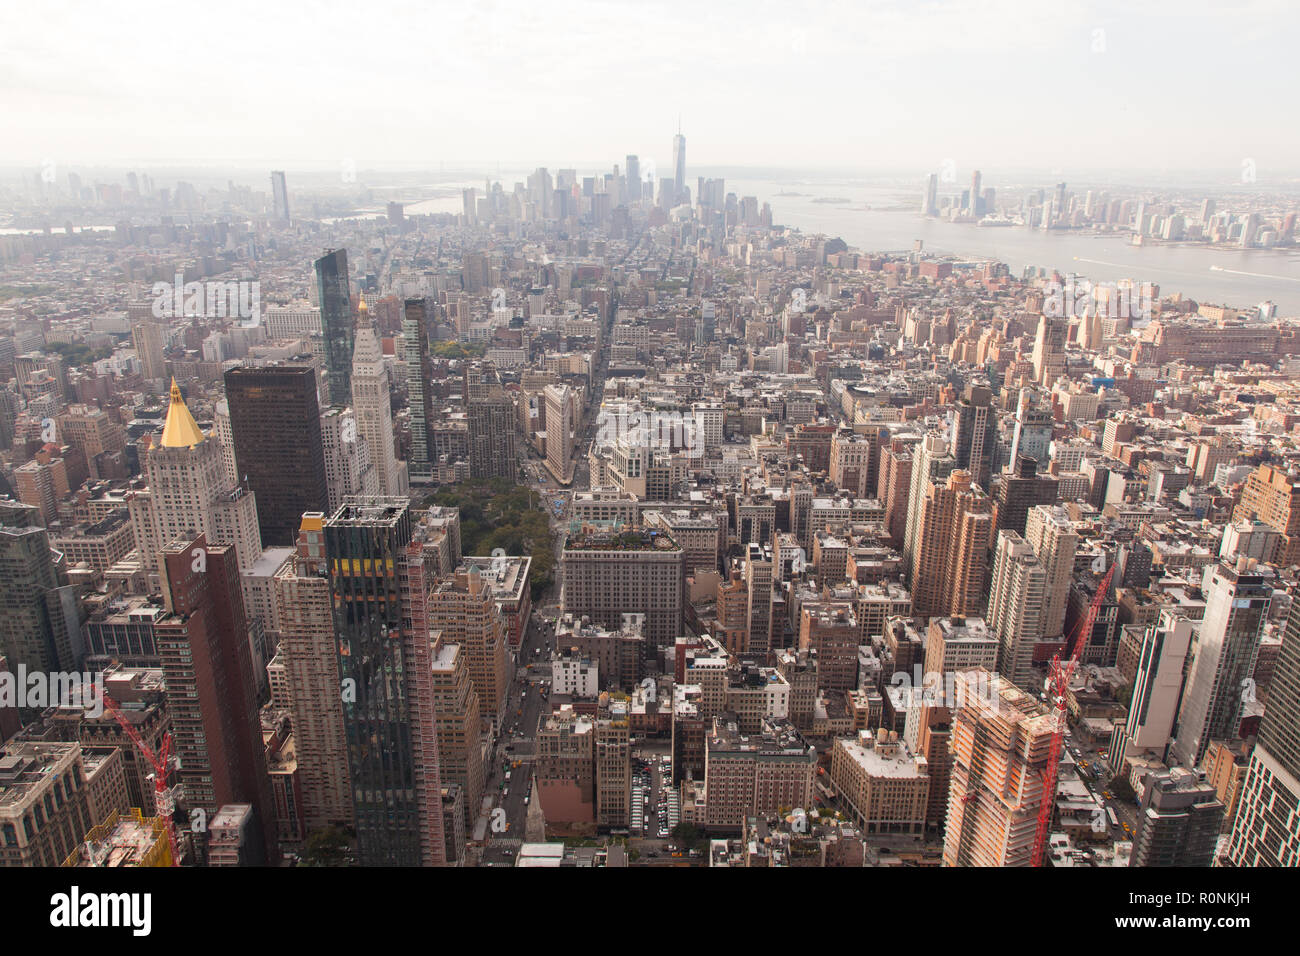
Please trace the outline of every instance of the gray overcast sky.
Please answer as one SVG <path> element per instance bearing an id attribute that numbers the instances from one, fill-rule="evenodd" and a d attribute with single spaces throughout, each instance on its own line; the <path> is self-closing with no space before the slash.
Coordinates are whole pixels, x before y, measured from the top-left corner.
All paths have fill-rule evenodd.
<path id="1" fill-rule="evenodd" d="M 1295 41 L 1300 34 L 1300 4 L 1292 0 L 1082 2 L 1078 0 L 926 0 L 607 2 L 564 0 L 248 2 L 9 1 L 0 8 L 0 111 L 5 129 L 2 163 L 231 163 L 293 168 L 336 168 L 343 158 L 365 165 L 426 167 L 438 163 L 610 164 L 633 152 L 667 167 L 679 112 L 692 165 L 758 165 L 879 169 L 934 168 L 948 156 L 960 167 L 1237 170 L 1244 156 L 1279 172 L 1300 166 Z"/>

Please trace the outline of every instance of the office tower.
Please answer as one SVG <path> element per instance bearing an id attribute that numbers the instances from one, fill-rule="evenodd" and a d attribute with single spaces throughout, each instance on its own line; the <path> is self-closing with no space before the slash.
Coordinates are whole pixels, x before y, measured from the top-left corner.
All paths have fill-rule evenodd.
<path id="1" fill-rule="evenodd" d="M 559 483 L 568 484 L 573 478 L 573 453 L 580 410 L 577 393 L 567 385 L 547 385 L 543 393 L 546 416 L 546 466 Z"/>
<path id="2" fill-rule="evenodd" d="M 1078 543 L 1078 536 L 1066 510 L 1058 505 L 1038 505 L 1030 508 L 1025 524 L 1024 538 L 1032 548 L 1046 574 L 1043 613 L 1042 637 L 1046 640 L 1055 640 L 1063 634 L 1064 626 Z"/>
<path id="3" fill-rule="evenodd" d="M 675 195 L 676 199 L 671 205 L 676 205 L 685 200 L 686 186 L 685 170 L 686 166 L 686 141 L 680 130 L 679 124 L 679 130 L 673 139 L 673 181 L 676 191 Z"/>
<path id="4" fill-rule="evenodd" d="M 408 483 L 404 464 L 396 459 L 388 373 L 374 330 L 368 318 L 368 311 L 363 302 L 361 306 L 351 372 L 352 402 L 359 438 L 369 446 L 371 464 L 375 469 L 380 496 L 401 496 L 407 493 Z"/>
<path id="5" fill-rule="evenodd" d="M 406 299 L 404 307 L 402 332 L 406 366 L 406 379 L 410 421 L 411 447 L 408 465 L 411 476 L 426 480 L 432 476 L 434 459 L 429 427 L 433 420 L 432 390 L 432 368 L 428 342 L 428 304 L 426 299 Z"/>
<path id="6" fill-rule="evenodd" d="M 1204 773 L 1177 768 L 1165 772 L 1151 773 L 1146 778 L 1141 800 L 1130 867 L 1207 867 L 1212 865 L 1225 810 L 1224 804 L 1217 798 L 1215 788 L 1206 781 Z"/>
<path id="7" fill-rule="evenodd" d="M 515 408 L 511 396 L 497 385 L 485 388 L 483 395 L 469 396 L 467 408 L 470 473 L 473 478 L 504 478 L 514 481 L 519 466 L 517 461 L 515 427 Z"/>
<path id="8" fill-rule="evenodd" d="M 999 531 L 989 600 L 988 621 L 999 641 L 998 672 L 1018 687 L 1030 691 L 1036 683 L 1033 665 L 1035 647 L 1042 638 L 1043 613 L 1047 575 L 1029 543 L 1014 531 Z"/>
<path id="9" fill-rule="evenodd" d="M 437 721 L 440 778 L 444 785 L 453 784 L 461 787 L 465 797 L 466 824 L 472 824 L 478 815 L 484 788 L 485 767 L 483 761 L 481 712 L 479 698 L 471 678 L 466 655 L 460 645 L 446 642 L 440 632 L 435 632 L 432 671 L 433 706 Z"/>
<path id="10" fill-rule="evenodd" d="M 1029 512 L 1035 507 L 1055 504 L 1057 499 L 1058 479 L 1048 474 L 1037 475 L 1037 464 L 1032 457 L 1022 456 L 1013 460 L 1013 471 L 1002 474 L 996 492 L 994 508 L 996 529 L 1014 531 L 1020 534 L 1024 533 Z"/>
<path id="11" fill-rule="evenodd" d="M 944 839 L 943 862 L 945 866 L 1030 866 L 1038 815 L 1043 802 L 1055 799 L 1043 786 L 1055 719 L 1031 696 L 978 668 L 957 673 L 958 692 L 963 700 L 954 712 L 951 737 L 953 762 Z"/>
<path id="12" fill-rule="evenodd" d="M 645 614 L 642 631 L 648 646 L 669 647 L 683 631 L 683 551 L 666 533 L 642 529 L 624 529 L 618 532 L 585 527 L 566 540 L 561 559 L 562 579 L 561 614 L 573 614 L 576 620 L 587 614 L 594 624 L 616 629 L 623 625 L 625 613 Z"/>
<path id="13" fill-rule="evenodd" d="M 143 377 L 149 381 L 156 381 L 165 379 L 167 375 L 164 353 L 166 338 L 166 326 L 152 315 L 152 303 L 146 303 L 141 306 L 133 305 L 129 307 L 133 347 L 141 363 Z"/>
<path id="14" fill-rule="evenodd" d="M 191 539 L 177 541 L 161 550 L 159 566 L 166 615 L 155 623 L 155 636 L 167 690 L 167 705 L 185 800 L 190 809 L 202 809 L 210 822 L 222 806 L 233 803 L 250 803 L 262 836 L 255 858 L 272 866 L 278 860 L 276 816 L 265 759 L 257 691 L 249 645 L 249 630 L 234 547 L 213 545 L 201 534 Z"/>
<path id="15" fill-rule="evenodd" d="M 1040 468 L 1048 464 L 1050 447 L 1053 435 L 1054 420 L 1050 409 L 1042 406 L 1031 389 L 1023 388 L 1020 394 L 1011 448 L 1010 461 L 1014 464 L 1020 456 L 1031 457 Z"/>
<path id="16" fill-rule="evenodd" d="M 622 828 L 631 824 L 631 753 L 629 707 L 628 701 L 611 699 L 607 704 L 599 709 L 595 720 L 593 741 L 595 820 L 597 827 Z"/>
<path id="17" fill-rule="evenodd" d="M 321 414 L 321 435 L 326 478 L 328 505 L 334 510 L 341 506 L 349 496 L 376 496 L 379 491 L 378 476 L 370 458 L 370 445 L 360 438 L 354 411 L 350 408 L 330 407 Z"/>
<path id="18" fill-rule="evenodd" d="M 1049 388 L 1055 384 L 1056 380 L 1066 372 L 1065 342 L 1068 331 L 1068 319 L 1064 317 L 1050 317 L 1044 314 L 1039 321 L 1032 353 L 1032 361 L 1035 381 Z"/>
<path id="19" fill-rule="evenodd" d="M 273 211 L 274 219 L 287 224 L 290 220 L 290 216 L 286 177 L 284 171 L 271 171 L 271 180 L 273 199 Z"/>
<path id="20" fill-rule="evenodd" d="M 1300 601 L 1293 590 L 1291 605 L 1256 744 L 1251 754 L 1246 779 L 1242 787 L 1228 851 L 1229 858 L 1235 866 L 1300 866 L 1300 829 L 1294 824 L 1300 813 Z"/>
<path id="21" fill-rule="evenodd" d="M 881 450 L 878 480 L 875 496 L 885 507 L 885 529 L 888 533 L 889 544 L 896 549 L 902 549 L 906 536 L 908 498 L 911 485 L 911 475 L 919 445 L 894 436 L 888 446 Z"/>
<path id="22" fill-rule="evenodd" d="M 972 484 L 969 472 L 957 469 L 949 475 L 946 483 L 930 482 L 919 509 L 911 585 L 915 615 L 924 618 L 932 616 L 980 616 L 985 606 L 984 577 L 993 530 L 990 498 Z"/>
<path id="23" fill-rule="evenodd" d="M 744 574 L 745 592 L 747 597 L 746 618 L 746 638 L 745 649 L 748 654 L 762 658 L 780 644 L 783 634 L 776 633 L 780 625 L 773 619 L 773 563 L 771 551 L 752 541 L 747 547 Z"/>
<path id="24" fill-rule="evenodd" d="M 967 386 L 958 404 L 954 425 L 952 450 L 957 467 L 971 472 L 972 482 L 985 491 L 989 491 L 997 443 L 997 413 L 992 404 L 992 393 L 989 387 L 971 384 Z"/>
<path id="25" fill-rule="evenodd" d="M 353 338 L 354 328 L 350 295 L 347 250 L 340 249 L 328 251 L 314 263 L 325 350 L 325 364 L 330 405 L 348 405 L 351 401 L 350 374 L 354 351 Z"/>
<path id="26" fill-rule="evenodd" d="M 158 569 L 158 552 L 176 540 L 188 540 L 201 533 L 213 545 L 233 545 L 241 568 L 251 568 L 262 553 L 262 535 L 258 525 L 258 498 L 252 490 L 228 481 L 228 457 L 219 442 L 198 427 L 173 379 L 168 414 L 159 440 L 140 452 L 147 490 L 133 492 L 128 498 L 137 552 L 143 569 Z"/>
<path id="27" fill-rule="evenodd" d="M 353 816 L 338 660 L 324 540 L 324 515 L 318 511 L 303 514 L 295 555 L 275 575 L 276 596 L 281 610 L 279 656 L 285 665 L 293 713 L 293 727 L 303 821 L 308 833 L 328 826 L 352 827 Z"/>
<path id="28" fill-rule="evenodd" d="M 970 189 L 968 195 L 968 212 L 973 216 L 977 217 L 983 216 L 981 184 L 981 173 L 979 169 L 972 172 Z"/>
<path id="29" fill-rule="evenodd" d="M 1245 691 L 1253 674 L 1260 636 L 1270 607 L 1275 574 L 1266 566 L 1258 566 L 1250 559 L 1241 558 L 1234 567 L 1223 563 L 1205 569 L 1206 608 L 1193 647 L 1184 696 L 1179 711 L 1175 740 L 1169 760 L 1186 768 L 1198 768 L 1211 739 L 1238 739 Z"/>
<path id="30" fill-rule="evenodd" d="M 493 731 L 499 729 L 505 706 L 509 680 L 506 638 L 493 592 L 485 575 L 489 571 L 471 564 L 457 570 L 451 577 L 439 581 L 428 594 L 428 626 L 441 632 L 442 640 L 459 645 L 465 658 L 471 682 L 478 697 L 481 716 Z"/>
<path id="31" fill-rule="evenodd" d="M 1187 661 L 1198 623 L 1164 609 L 1158 622 L 1148 627 L 1143 634 L 1130 704 L 1125 723 L 1112 733 L 1109 761 L 1116 774 L 1122 772 L 1125 758 L 1138 754 L 1146 754 L 1163 761 L 1174 730 L 1178 707 L 1183 695 Z"/>
<path id="32" fill-rule="evenodd" d="M 1300 476 L 1270 465 L 1261 465 L 1248 476 L 1233 514 L 1233 522 L 1259 521 L 1285 537 L 1276 559 L 1279 566 L 1288 566 L 1300 562 Z"/>
<path id="33" fill-rule="evenodd" d="M 625 176 L 627 185 L 627 198 L 629 203 L 635 203 L 641 201 L 643 184 L 641 177 L 641 173 L 638 156 L 630 154 L 626 156 Z"/>
<path id="34" fill-rule="evenodd" d="M 928 434 L 913 452 L 909 480 L 909 489 L 905 515 L 903 561 L 910 574 L 914 576 L 913 565 L 921 505 L 931 481 L 944 482 L 956 467 L 956 458 L 951 454 L 947 440 L 943 435 Z"/>
<path id="35" fill-rule="evenodd" d="M 787 720 L 764 719 L 761 731 L 755 734 L 742 734 L 734 720 L 725 715 L 715 717 L 705 740 L 705 807 L 703 825 L 711 830 L 739 831 L 748 816 L 770 816 L 783 809 L 809 808 L 812 802 L 816 752 Z"/>
<path id="36" fill-rule="evenodd" d="M 36 508 L 18 503 L 0 501 L 0 652 L 14 674 L 21 666 L 32 672 L 74 671 L 80 664 L 82 651 L 75 595 L 67 584 L 62 563 L 56 564 L 46 530 L 39 525 Z"/>
<path id="37" fill-rule="evenodd" d="M 335 619 L 340 680 L 343 691 L 343 716 L 360 865 L 443 865 L 445 856 L 436 720 L 432 710 L 432 657 L 428 628 L 402 625 L 414 613 L 423 613 L 414 605 L 425 593 L 411 594 L 404 586 L 406 557 L 411 538 L 410 508 L 405 498 L 354 498 L 325 522 L 325 541 Z"/>
<path id="38" fill-rule="evenodd" d="M 254 493 L 263 546 L 290 546 L 296 539 L 302 513 L 309 511 L 324 511 L 329 503 L 315 369 L 305 365 L 278 365 L 259 367 L 235 367 L 225 373 L 225 385 L 237 461 L 247 488 Z"/>
<path id="39" fill-rule="evenodd" d="M 932 216 L 937 215 L 938 211 L 937 197 L 938 175 L 932 172 L 927 178 L 921 206 L 921 215 L 926 216 Z"/>

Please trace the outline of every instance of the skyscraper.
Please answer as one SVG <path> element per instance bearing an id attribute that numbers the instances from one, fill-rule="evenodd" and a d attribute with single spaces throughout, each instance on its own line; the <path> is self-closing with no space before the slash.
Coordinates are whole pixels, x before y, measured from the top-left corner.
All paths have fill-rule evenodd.
<path id="1" fill-rule="evenodd" d="M 1225 810 L 1224 804 L 1217 798 L 1215 788 L 1206 781 L 1204 773 L 1177 768 L 1169 771 L 1148 774 L 1142 794 L 1130 867 L 1207 867 L 1211 865 Z"/>
<path id="2" fill-rule="evenodd" d="M 947 440 L 943 435 L 928 434 L 914 451 L 909 476 L 909 486 L 904 527 L 903 561 L 910 574 L 915 574 L 912 569 L 921 503 L 931 481 L 944 482 L 956 466 L 956 459 L 950 452 Z"/>
<path id="3" fill-rule="evenodd" d="M 443 640 L 460 646 L 479 704 L 480 713 L 494 729 L 499 728 L 506 701 L 508 678 L 508 658 L 501 616 L 486 576 L 491 570 L 470 565 L 439 581 L 428 595 L 428 627 L 440 631 Z"/>
<path id="4" fill-rule="evenodd" d="M 1245 691 L 1253 674 L 1260 636 L 1270 607 L 1275 574 L 1266 566 L 1256 566 L 1252 559 L 1240 558 L 1234 567 L 1224 563 L 1205 569 L 1206 609 L 1194 643 L 1185 692 L 1179 711 L 1176 735 L 1169 760 L 1186 768 L 1198 768 L 1211 739 L 1238 739 Z"/>
<path id="5" fill-rule="evenodd" d="M 933 216 L 938 214 L 937 198 L 938 175 L 932 172 L 927 178 L 921 206 L 921 214 L 924 216 Z"/>
<path id="6" fill-rule="evenodd" d="M 572 459 L 579 408 L 576 393 L 568 385 L 547 385 L 543 394 L 546 407 L 546 463 L 548 469 L 559 483 L 568 484 L 572 479 Z"/>
<path id="7" fill-rule="evenodd" d="M 1300 811 L 1300 600 L 1293 591 L 1293 598 L 1269 692 L 1267 704 L 1240 797 L 1228 852 L 1230 859 L 1235 866 L 1300 866 L 1300 832 L 1294 824 Z"/>
<path id="8" fill-rule="evenodd" d="M 952 767 L 943 853 L 944 866 L 1030 866 L 1038 816 L 1043 800 L 1054 798 L 1043 785 L 1055 719 L 1031 696 L 977 668 L 957 672 L 958 692 L 965 701 L 954 712 L 951 734 Z"/>
<path id="9" fill-rule="evenodd" d="M 234 547 L 212 545 L 202 535 L 168 545 L 160 554 L 160 571 L 166 615 L 155 622 L 154 631 L 167 689 L 167 703 L 185 798 L 191 809 L 203 809 L 210 821 L 222 806 L 234 803 L 251 804 L 261 831 L 263 860 L 273 865 L 278 859 L 275 808 L 267 772 L 250 647 L 249 630 Z"/>
<path id="10" fill-rule="evenodd" d="M 262 541 L 265 546 L 286 546 L 295 543 L 302 514 L 308 511 L 324 511 L 329 503 L 315 370 L 308 365 L 284 365 L 232 368 L 224 375 L 237 463 L 250 490 L 254 493 Z"/>
<path id="11" fill-rule="evenodd" d="M 410 419 L 411 447 L 408 465 L 410 476 L 422 479 L 430 479 L 433 469 L 432 444 L 428 428 L 433 419 L 432 395 L 430 389 L 432 374 L 428 344 L 427 312 L 428 304 L 425 299 L 406 299 L 404 308 L 402 333 L 407 373 L 406 380 Z"/>
<path id="12" fill-rule="evenodd" d="M 989 623 L 999 641 L 998 673 L 1025 691 L 1032 690 L 1035 683 L 1033 665 L 1035 647 L 1042 638 L 1043 609 L 1046 586 L 1046 573 L 1030 545 L 1015 531 L 999 531 L 998 536 L 988 614 Z"/>
<path id="13" fill-rule="evenodd" d="M 681 132 L 679 122 L 679 130 L 673 139 L 673 181 L 676 192 L 676 201 L 671 205 L 675 205 L 685 200 L 686 186 L 685 170 L 686 166 L 686 141 L 684 136 Z"/>
<path id="14" fill-rule="evenodd" d="M 1058 479 L 1048 474 L 1037 475 L 1037 464 L 1033 458 L 1025 456 L 1013 460 L 1013 471 L 1001 474 L 997 488 L 994 508 L 997 531 L 1008 530 L 1024 534 L 1029 511 L 1037 506 L 1054 504 L 1057 499 Z"/>
<path id="15" fill-rule="evenodd" d="M 290 222 L 290 215 L 285 171 L 271 171 L 271 178 L 273 201 L 273 215 L 276 220 L 285 223 Z"/>
<path id="16" fill-rule="evenodd" d="M 167 417 L 159 441 L 140 453 L 148 488 L 130 493 L 128 501 L 138 555 L 144 569 L 157 569 L 159 550 L 179 539 L 188 540 L 201 533 L 213 545 L 233 545 L 241 568 L 250 568 L 262 553 L 262 537 L 258 522 L 257 497 L 251 490 L 229 481 L 227 455 L 214 436 L 204 434 L 193 418 L 177 384 L 173 380 Z"/>
<path id="17" fill-rule="evenodd" d="M 361 304 L 352 363 L 352 402 L 359 437 L 369 446 L 371 463 L 375 468 L 379 494 L 385 496 L 406 495 L 409 484 L 405 467 L 396 457 L 388 373 L 364 300 Z"/>
<path id="18" fill-rule="evenodd" d="M 518 467 L 515 437 L 515 412 L 514 403 L 510 395 L 498 386 L 484 388 L 484 394 L 472 396 L 468 399 L 468 432 L 470 467 L 471 476 L 477 478 L 501 477 L 514 480 Z"/>
<path id="19" fill-rule="evenodd" d="M 279 656 L 284 663 L 293 711 L 293 728 L 304 824 L 308 832 L 327 826 L 353 826 L 353 807 L 348 775 L 347 751 L 330 585 L 327 573 L 324 534 L 324 515 L 318 511 L 303 514 L 295 556 L 275 576 L 274 586 L 281 611 Z"/>
<path id="20" fill-rule="evenodd" d="M 973 482 L 986 492 L 989 491 L 997 442 L 997 415 L 992 403 L 992 390 L 986 385 L 967 385 L 958 404 L 954 426 L 952 450 L 957 467 L 969 471 Z"/>
<path id="21" fill-rule="evenodd" d="M 641 201 L 643 186 L 638 155 L 628 154 L 626 158 L 626 165 L 625 174 L 627 186 L 627 202 L 634 203 Z"/>
<path id="22" fill-rule="evenodd" d="M 60 595 L 71 590 L 67 587 L 63 568 L 55 562 L 46 530 L 40 526 L 38 508 L 9 501 L 0 502 L 0 657 L 5 657 L 12 672 L 22 666 L 32 671 L 73 671 L 80 663 L 79 630 L 75 613 L 68 615 Z"/>
<path id="23" fill-rule="evenodd" d="M 1066 372 L 1065 344 L 1068 331 L 1068 319 L 1044 316 L 1040 317 L 1032 354 L 1032 359 L 1035 381 L 1049 388 L 1054 385 L 1057 379 Z"/>
<path id="24" fill-rule="evenodd" d="M 350 373 L 354 350 L 347 250 L 331 250 L 314 262 L 325 349 L 325 363 L 328 379 L 329 405 L 348 405 L 351 401 Z"/>
<path id="25" fill-rule="evenodd" d="M 1043 613 L 1042 637 L 1045 641 L 1059 638 L 1063 632 L 1078 543 L 1078 536 L 1066 510 L 1058 505 L 1038 505 L 1030 509 L 1025 524 L 1024 538 L 1032 548 L 1046 574 Z"/>
<path id="26" fill-rule="evenodd" d="M 912 589 L 915 615 L 919 617 L 942 616 L 980 616 L 985 605 L 984 578 L 993 531 L 991 499 L 972 483 L 969 472 L 957 469 L 949 475 L 946 483 L 930 481 L 920 507 L 912 568 Z"/>
<path id="27" fill-rule="evenodd" d="M 413 611 L 407 601 L 424 600 L 424 593 L 403 595 L 404 562 L 411 535 L 411 520 L 406 499 L 376 497 L 352 499 L 325 523 L 326 551 L 335 616 L 338 657 L 359 862 L 363 865 L 442 865 L 445 860 L 436 719 L 432 711 L 432 658 L 429 635 L 403 626 Z"/>

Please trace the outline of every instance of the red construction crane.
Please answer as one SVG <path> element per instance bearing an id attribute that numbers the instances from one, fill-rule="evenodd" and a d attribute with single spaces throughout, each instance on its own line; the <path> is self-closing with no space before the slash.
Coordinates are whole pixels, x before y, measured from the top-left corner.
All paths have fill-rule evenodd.
<path id="1" fill-rule="evenodd" d="M 155 794 L 155 812 L 165 820 L 171 854 L 172 866 L 180 866 L 180 861 L 174 816 L 180 793 L 180 785 L 169 787 L 166 782 L 171 770 L 177 765 L 177 758 L 171 753 L 172 739 L 170 732 L 164 734 L 160 750 L 156 752 L 146 744 L 135 728 L 122 712 L 118 704 L 105 692 L 103 696 L 104 708 L 119 724 L 153 769 L 152 777 Z"/>
<path id="2" fill-rule="evenodd" d="M 1043 771 L 1043 791 L 1031 857 L 1031 866 L 1038 867 L 1042 865 L 1046 840 L 1053 812 L 1060 757 L 1066 726 L 1067 696 L 1069 681 L 1078 663 L 1080 651 L 1087 636 L 1091 634 L 1101 607 L 1109 590 L 1115 567 L 1114 563 L 1105 574 L 1093 597 L 1086 614 L 1080 622 L 1065 649 L 1071 654 L 1063 664 L 1060 653 L 1053 656 L 1045 686 L 1054 721 L 1054 726 L 1047 763 Z"/>

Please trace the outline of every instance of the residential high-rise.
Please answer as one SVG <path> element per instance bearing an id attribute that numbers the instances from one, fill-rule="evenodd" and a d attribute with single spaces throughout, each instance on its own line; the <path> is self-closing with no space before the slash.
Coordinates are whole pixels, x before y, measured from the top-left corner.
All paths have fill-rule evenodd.
<path id="1" fill-rule="evenodd" d="M 1028 692 L 1036 683 L 1033 665 L 1035 648 L 1042 638 L 1043 612 L 1047 574 L 1029 543 L 1014 531 L 999 531 L 987 619 L 999 642 L 998 672 L 1018 687 Z"/>
<path id="2" fill-rule="evenodd" d="M 954 425 L 952 451 L 956 462 L 955 467 L 969 471 L 973 482 L 985 491 L 989 490 L 997 448 L 997 414 L 992 402 L 992 391 L 986 386 L 969 384 L 958 403 Z"/>
<path id="3" fill-rule="evenodd" d="M 346 249 L 328 251 L 314 263 L 325 350 L 325 365 L 328 381 L 329 405 L 348 405 L 351 401 L 351 388 L 350 375 L 354 349 L 353 340 L 354 325 L 352 319 L 347 253 Z"/>
<path id="4" fill-rule="evenodd" d="M 165 380 L 167 373 L 164 349 L 166 338 L 166 326 L 152 315 L 152 303 L 144 303 L 140 305 L 131 305 L 129 309 L 133 347 L 143 367 L 143 377 L 149 381 Z"/>
<path id="5" fill-rule="evenodd" d="M 197 425 L 173 379 L 167 418 L 159 440 L 140 453 L 148 488 L 130 493 L 128 501 L 138 555 L 143 567 L 152 571 L 158 567 L 158 551 L 179 539 L 189 539 L 201 533 L 213 545 L 233 545 L 241 567 L 250 568 L 262 553 L 262 537 L 258 522 L 258 498 L 249 488 L 229 482 L 225 451 L 214 437 L 204 433 Z"/>
<path id="6" fill-rule="evenodd" d="M 904 540 L 903 555 L 904 567 L 912 574 L 921 505 L 931 481 L 943 483 L 957 466 L 955 457 L 951 452 L 946 438 L 938 434 L 928 434 L 912 453 L 912 464 L 909 477 L 909 487 L 904 528 Z"/>
<path id="7" fill-rule="evenodd" d="M 1211 739 L 1238 739 L 1246 688 L 1253 675 L 1259 641 L 1271 604 L 1275 575 L 1267 566 L 1256 566 L 1252 559 L 1240 558 L 1234 567 L 1224 563 L 1205 569 L 1206 609 L 1194 642 L 1185 692 L 1179 711 L 1175 739 L 1169 760 L 1186 768 L 1198 768 Z"/>
<path id="8" fill-rule="evenodd" d="M 1054 385 L 1057 379 L 1066 372 L 1065 344 L 1068 331 L 1068 319 L 1051 317 L 1044 315 L 1040 318 L 1033 348 L 1032 359 L 1035 381 L 1049 388 Z"/>
<path id="9" fill-rule="evenodd" d="M 237 463 L 247 486 L 254 493 L 263 546 L 294 544 L 303 512 L 325 511 L 329 500 L 315 371 L 310 365 L 284 365 L 232 368 L 224 375 Z"/>
<path id="10" fill-rule="evenodd" d="M 444 784 L 455 784 L 461 787 L 465 796 L 466 824 L 472 824 L 478 814 L 484 787 L 485 768 L 483 758 L 481 714 L 478 694 L 471 679 L 466 655 L 459 644 L 445 642 L 440 631 L 435 633 L 432 671 L 433 675 L 434 709 L 437 716 L 440 777 Z"/>
<path id="11" fill-rule="evenodd" d="M 914 612 L 917 617 L 944 616 L 980 616 L 985 606 L 984 578 L 993 531 L 991 499 L 973 484 L 969 472 L 957 469 L 949 475 L 946 483 L 931 481 L 920 504 L 912 568 L 912 589 Z"/>
<path id="12" fill-rule="evenodd" d="M 1064 625 L 1079 538 L 1067 511 L 1059 505 L 1037 505 L 1030 508 L 1025 523 L 1024 538 L 1032 548 L 1046 574 L 1043 608 L 1042 636 L 1044 640 L 1055 640 L 1063 634 Z"/>
<path id="13" fill-rule="evenodd" d="M 410 421 L 411 447 L 408 465 L 411 477 L 426 480 L 432 477 L 434 458 L 429 428 L 433 418 L 432 394 L 431 390 L 432 370 L 428 342 L 428 301 L 422 298 L 405 300 L 402 329 L 406 368 L 406 379 Z"/>
<path id="14" fill-rule="evenodd" d="M 957 673 L 961 703 L 953 714 L 951 748 L 953 757 L 943 855 L 944 866 L 1030 866 L 1039 810 L 1045 800 L 1055 799 L 1043 786 L 1055 719 L 1033 697 L 979 668 Z"/>
<path id="15" fill-rule="evenodd" d="M 413 614 L 424 613 L 414 605 L 425 593 L 413 594 L 404 581 L 406 557 L 412 534 L 409 503 L 404 498 L 353 498 L 325 522 L 325 540 L 335 621 L 345 734 L 360 865 L 443 865 L 445 854 L 436 718 L 433 709 L 432 653 L 427 627 L 403 627 Z"/>
<path id="16" fill-rule="evenodd" d="M 56 562 L 46 530 L 40 526 L 37 508 L 4 500 L 0 505 L 0 657 L 6 658 L 12 673 L 22 666 L 33 672 L 74 671 L 80 664 L 81 650 L 75 596 L 67 585 L 64 568 Z M 64 595 L 72 602 L 65 607 Z"/>
<path id="17" fill-rule="evenodd" d="M 453 575 L 438 582 L 428 595 L 428 623 L 430 628 L 440 631 L 442 640 L 459 645 L 466 662 L 471 682 L 478 697 L 480 713 L 493 731 L 499 728 L 504 712 L 509 678 L 506 639 L 492 589 L 478 566 L 470 565 L 458 569 Z"/>
<path id="18" fill-rule="evenodd" d="M 222 806 L 234 803 L 250 804 L 262 835 L 259 857 L 270 865 L 278 860 L 276 813 L 267 772 L 249 634 L 234 547 L 211 545 L 202 534 L 191 539 L 178 541 L 161 550 L 159 566 L 167 615 L 155 622 L 154 632 L 167 690 L 167 708 L 180 767 L 179 777 L 188 807 L 203 810 L 211 821 Z"/>
<path id="19" fill-rule="evenodd" d="M 1161 612 L 1159 622 L 1148 627 L 1143 635 L 1129 709 L 1125 723 L 1112 732 L 1108 760 L 1115 773 L 1121 773 L 1125 758 L 1135 754 L 1147 754 L 1164 761 L 1172 736 L 1179 703 L 1183 694 L 1187 658 L 1195 635 L 1196 622 L 1167 610 Z"/>
<path id="20" fill-rule="evenodd" d="M 293 713 L 293 727 L 303 819 L 308 832 L 327 826 L 352 827 L 353 815 L 338 659 L 324 539 L 324 515 L 318 511 L 303 514 L 296 553 L 275 575 L 276 596 L 281 609 L 279 655 L 285 667 Z"/>
<path id="21" fill-rule="evenodd" d="M 1294 593 L 1256 744 L 1251 754 L 1246 779 L 1241 789 L 1228 852 L 1229 859 L 1236 866 L 1300 867 L 1300 830 L 1294 824 L 1300 813 L 1300 603 Z"/>
<path id="22" fill-rule="evenodd" d="M 1241 492 L 1240 500 L 1233 512 L 1233 522 L 1259 521 L 1285 537 L 1277 558 L 1277 565 L 1285 567 L 1300 562 L 1300 476 L 1271 465 L 1261 465 L 1248 476 Z"/>
<path id="23" fill-rule="evenodd" d="M 1152 773 L 1147 776 L 1141 799 L 1130 867 L 1207 867 L 1212 865 L 1225 810 L 1213 786 L 1206 781 L 1204 773 L 1177 768 L 1166 772 Z"/>
<path id="24" fill-rule="evenodd" d="M 492 478 L 499 477 L 514 480 L 518 469 L 516 446 L 516 416 L 513 398 L 497 385 L 485 388 L 484 394 L 469 396 L 467 407 L 470 474 L 476 478 Z"/>
<path id="25" fill-rule="evenodd" d="M 1021 534 L 1025 533 L 1027 516 L 1031 508 L 1041 505 L 1053 505 L 1057 499 L 1058 479 L 1050 475 L 1037 475 L 1037 464 L 1032 457 L 1022 456 L 1013 462 L 1014 470 L 1001 475 L 997 489 L 994 510 L 997 531 L 1009 530 Z"/>
<path id="26" fill-rule="evenodd" d="M 271 171 L 271 180 L 273 199 L 273 215 L 275 220 L 287 224 L 290 220 L 290 214 L 285 171 Z"/>
<path id="27" fill-rule="evenodd" d="M 404 462 L 399 462 L 396 456 L 388 373 L 364 300 L 361 304 L 351 371 L 352 402 L 359 438 L 369 446 L 371 463 L 375 469 L 380 496 L 401 496 L 407 493 L 409 484 Z"/>

